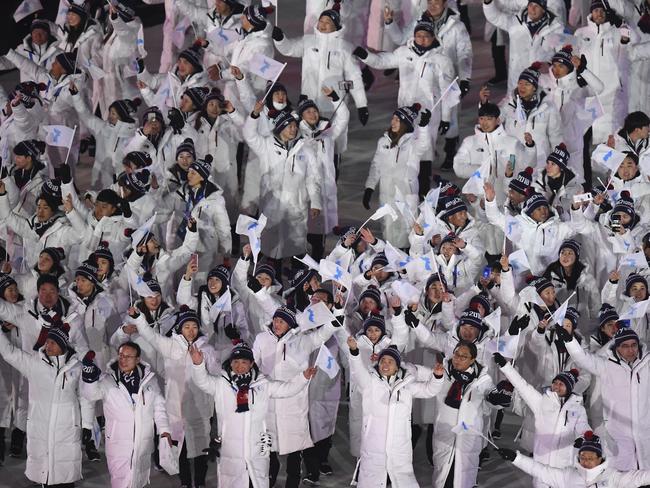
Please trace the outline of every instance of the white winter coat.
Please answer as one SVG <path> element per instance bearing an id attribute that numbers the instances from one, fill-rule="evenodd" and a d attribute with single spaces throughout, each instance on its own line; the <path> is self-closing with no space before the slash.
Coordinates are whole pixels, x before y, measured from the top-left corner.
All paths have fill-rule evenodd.
<path id="1" fill-rule="evenodd" d="M 419 185 L 418 178 L 421 157 L 431 148 L 427 127 L 422 127 L 418 125 L 414 132 L 404 134 L 393 147 L 387 132 L 379 139 L 365 184 L 365 188 L 375 189 L 378 183 L 380 187 L 379 200 L 380 204 L 392 204 L 395 200 L 395 189 L 399 188 L 413 214 L 417 209 Z M 390 218 L 382 219 L 383 237 L 397 248 L 404 248 L 409 247 L 408 236 L 410 229 L 406 220 L 399 219 L 394 222 Z"/>
<path id="2" fill-rule="evenodd" d="M 535 442 L 533 451 L 534 459 L 539 462 L 558 468 L 567 467 L 573 465 L 574 449 L 573 445 L 576 438 L 591 429 L 587 420 L 587 416 L 581 396 L 572 394 L 564 400 L 548 388 L 541 392 L 525 381 L 509 362 L 504 367 L 500 368 L 501 371 L 516 389 L 532 412 L 535 418 Z"/>
<path id="3" fill-rule="evenodd" d="M 41 46 L 34 44 L 31 40 L 31 33 L 23 38 L 22 44 L 16 47 L 15 51 L 19 54 L 38 64 L 48 72 L 55 58 L 61 51 L 57 43 L 58 42 L 51 42 L 52 38 L 45 44 Z M 33 81 L 37 83 L 43 82 L 47 84 L 47 80 L 44 76 L 37 79 L 31 78 L 28 74 L 21 71 L 20 82 Z"/>
<path id="4" fill-rule="evenodd" d="M 508 83 L 508 93 L 515 89 L 520 73 L 535 61 L 551 59 L 556 46 L 546 39 L 550 34 L 563 33 L 563 22 L 553 14 L 549 12 L 549 19 L 543 26 L 538 29 L 534 36 L 531 35 L 526 23 L 527 17 L 526 8 L 517 14 L 511 14 L 501 10 L 494 0 L 487 4 L 483 3 L 483 11 L 488 22 L 499 28 L 508 32 L 509 38 Z"/>
<path id="5" fill-rule="evenodd" d="M 170 338 L 157 333 L 149 326 L 142 314 L 133 320 L 138 328 L 138 333 L 162 355 L 165 367 L 165 392 L 166 410 L 173 439 L 185 440 L 188 458 L 193 458 L 204 455 L 203 450 L 208 448 L 210 441 L 210 418 L 213 412 L 211 398 L 191 381 L 192 361 L 188 352 L 190 345 L 194 346 L 200 350 L 210 371 L 218 371 L 214 348 L 208 344 L 206 336 L 200 336 L 191 344 L 180 333 L 173 333 Z"/>
<path id="6" fill-rule="evenodd" d="M 267 80 L 252 73 L 248 72 L 248 64 L 256 54 L 260 54 L 270 58 L 274 58 L 273 42 L 271 38 L 272 24 L 267 22 L 266 28 L 260 31 L 246 33 L 243 38 L 226 46 L 223 51 L 229 58 L 229 66 L 224 66 L 221 70 L 220 75 L 223 80 L 233 81 L 234 77 L 231 73 L 229 67 L 236 66 L 247 73 L 252 86 L 256 92 L 261 93 L 265 91 Z M 216 50 L 214 44 L 210 44 L 208 48 L 210 52 L 218 54 L 220 51 Z"/>
<path id="7" fill-rule="evenodd" d="M 413 471 L 410 422 L 413 398 L 431 398 L 440 392 L 443 385 L 443 378 L 438 379 L 432 374 L 427 382 L 420 382 L 405 370 L 401 368 L 396 375 L 388 379 L 380 375 L 377 371 L 366 368 L 359 356 L 350 354 L 350 366 L 363 396 L 363 421 L 360 464 L 358 483 L 359 488 L 385 488 L 389 477 L 393 486 L 412 488 L 419 487 Z"/>
<path id="8" fill-rule="evenodd" d="M 117 360 L 107 366 L 107 371 L 103 373 L 98 381 L 91 383 L 83 383 L 81 388 L 82 396 L 91 401 L 102 400 L 104 415 L 106 419 L 105 431 L 106 455 L 112 488 L 142 488 L 149 483 L 151 456 L 154 450 L 154 421 L 158 433 L 170 433 L 164 398 L 160 391 L 155 375 L 146 364 L 141 362 L 137 367 L 140 375 L 140 383 L 138 392 L 132 396 L 118 378 Z"/>
<path id="9" fill-rule="evenodd" d="M 650 468 L 650 446 L 646 440 L 650 432 L 650 423 L 647 413 L 650 408 L 650 355 L 640 348 L 641 358 L 629 365 L 610 350 L 606 357 L 586 353 L 574 339 L 566 344 L 566 348 L 577 365 L 598 376 L 602 391 L 608 394 L 603 396 L 604 423 L 607 436 L 604 440 L 604 446 L 612 464 L 619 470 L 627 471 L 638 468 L 645 469 Z"/>
<path id="10" fill-rule="evenodd" d="M 637 470 L 626 472 L 621 472 L 609 467 L 609 463 L 606 459 L 601 465 L 591 469 L 586 469 L 578 465 L 571 468 L 551 468 L 517 452 L 513 465 L 553 488 L 563 488 L 567 487 L 578 488 L 597 488 L 601 487 L 622 488 L 638 488 L 650 482 L 650 471 Z"/>
<path id="11" fill-rule="evenodd" d="M 548 156 L 558 144 L 564 140 L 562 121 L 559 111 L 544 91 L 538 91 L 538 104 L 528 114 L 526 120 L 518 120 L 516 111 L 517 101 L 515 97 L 511 96 L 506 97 L 500 104 L 502 125 L 506 133 L 518 139 L 521 143 L 525 144 L 524 134 L 527 132 L 531 134 L 535 143 L 537 168 L 543 168 Z"/>
<path id="12" fill-rule="evenodd" d="M 206 393 L 213 397 L 222 441 L 222 445 L 218 462 L 218 478 L 220 488 L 243 488 L 249 486 L 249 478 L 253 488 L 264 488 L 268 487 L 269 465 L 269 451 L 261 449 L 262 436 L 267 433 L 267 416 L 273 402 L 283 400 L 290 401 L 292 397 L 304 395 L 308 383 L 303 374 L 297 374 L 289 381 L 273 381 L 264 375 L 256 373 L 249 386 L 248 399 L 249 410 L 245 412 L 237 412 L 237 388 L 225 371 L 219 376 L 208 375 L 203 363 L 192 367 L 192 378 L 196 385 Z"/>
<path id="13" fill-rule="evenodd" d="M 299 136 L 287 145 L 274 136 L 262 137 L 258 131 L 259 118 L 248 117 L 244 126 L 244 137 L 251 149 L 257 154 L 260 161 L 260 196 L 259 209 L 268 219 L 264 232 L 261 237 L 261 250 L 267 256 L 277 259 L 306 253 L 307 217 L 310 209 L 322 209 L 320 173 L 316 156 L 307 141 Z"/>
<path id="14" fill-rule="evenodd" d="M 308 367 L 311 353 L 318 348 L 331 337 L 335 329 L 333 325 L 327 324 L 317 329 L 307 332 L 300 332 L 296 329 L 292 329 L 279 339 L 269 328 L 256 336 L 253 346 L 253 353 L 261 372 L 270 378 L 281 381 L 289 381 L 298 375 Z M 308 392 L 306 389 L 291 398 L 271 400 L 270 406 L 267 417 L 267 426 L 273 438 L 273 451 L 277 451 L 281 455 L 303 450 L 313 446 L 309 431 L 308 408 Z"/>
<path id="15" fill-rule="evenodd" d="M 321 90 L 325 86 L 332 88 L 340 93 L 339 82 L 347 79 L 354 83 L 350 93 L 357 107 L 367 107 L 367 100 L 359 66 L 352 54 L 353 46 L 343 39 L 342 31 L 336 31 L 329 33 L 323 33 L 314 28 L 313 34 L 304 36 L 300 39 L 290 39 L 285 36 L 281 41 L 275 41 L 275 45 L 280 53 L 286 56 L 302 58 L 301 93 L 314 100 L 317 106 L 326 113 L 331 114 L 331 104 Z"/>
<path id="16" fill-rule="evenodd" d="M 29 412 L 27 420 L 27 461 L 25 475 L 33 482 L 53 485 L 76 482 L 82 478 L 81 467 L 81 447 L 82 407 L 87 413 L 89 405 L 79 396 L 79 386 L 81 374 L 81 365 L 75 353 L 59 356 L 47 357 L 43 348 L 35 353 L 25 352 L 10 343 L 5 334 L 0 334 L 0 355 L 29 381 Z"/>

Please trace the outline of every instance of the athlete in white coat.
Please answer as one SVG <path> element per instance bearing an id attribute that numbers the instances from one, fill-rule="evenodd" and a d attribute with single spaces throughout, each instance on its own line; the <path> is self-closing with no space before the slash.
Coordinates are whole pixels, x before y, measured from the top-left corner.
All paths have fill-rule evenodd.
<path id="1" fill-rule="evenodd" d="M 207 374 L 202 353 L 197 347 L 191 347 L 190 352 L 194 365 L 192 369 L 192 378 L 196 385 L 209 395 L 213 396 L 222 442 L 218 464 L 218 472 L 219 486 L 223 488 L 239 488 L 251 486 L 255 488 L 267 488 L 269 484 L 269 454 L 271 446 L 271 438 L 267 426 L 267 418 L 272 402 L 302 394 L 309 382 L 316 372 L 316 368 L 308 368 L 286 381 L 272 381 L 258 369 L 251 348 L 245 343 L 240 343 L 233 348 L 223 367 L 223 371 L 219 377 Z"/>
<path id="2" fill-rule="evenodd" d="M 533 450 L 533 458 L 538 462 L 543 463 L 555 468 L 562 468 L 571 466 L 574 446 L 574 440 L 587 430 L 591 430 L 581 396 L 573 393 L 574 386 L 580 379 L 577 375 L 577 370 L 565 371 L 557 375 L 550 386 L 546 388 L 541 392 L 523 379 L 512 365 L 506 361 L 500 353 L 494 353 L 494 359 L 501 371 L 518 392 L 535 417 L 535 444 Z M 548 487 L 536 479 L 535 486 L 541 488 Z"/>
<path id="3" fill-rule="evenodd" d="M 107 365 L 104 374 L 92 361 L 84 360 L 83 383 L 81 389 L 82 396 L 91 402 L 101 400 L 106 421 L 105 430 L 107 464 L 113 488 L 142 488 L 149 483 L 151 456 L 154 450 L 154 422 L 162 443 L 165 438 L 171 447 L 172 439 L 165 407 L 165 401 L 154 374 L 146 363 L 140 361 L 140 347 L 132 342 L 126 342 L 118 348 L 118 358 Z"/>
<path id="4" fill-rule="evenodd" d="M 545 486 L 556 488 L 570 487 L 575 488 L 596 488 L 601 487 L 624 488 L 641 488 L 650 482 L 650 470 L 631 470 L 625 473 L 610 466 L 610 462 L 603 457 L 603 448 L 599 437 L 594 435 L 592 431 L 587 431 L 576 442 L 579 446 L 577 461 L 573 467 L 562 468 L 554 468 L 538 462 L 518 452 L 502 448 L 497 450 L 504 459 L 512 462 L 518 468 L 532 476 Z"/>
<path id="5" fill-rule="evenodd" d="M 417 128 L 413 127 L 421 106 L 417 104 L 401 107 L 393 113 L 389 128 L 379 140 L 373 157 L 365 184 L 363 204 L 366 209 L 370 209 L 370 199 L 377 185 L 381 186 L 379 201 L 381 205 L 389 205 L 396 200 L 396 192 L 399 191 L 414 215 L 417 207 L 419 186 L 418 174 L 422 157 L 431 149 L 431 143 L 427 127 L 431 119 L 431 110 L 425 109 L 420 115 L 420 120 Z M 408 242 L 409 226 L 405 220 L 382 219 L 383 236 L 396 247 L 405 248 L 409 246 Z"/>
<path id="6" fill-rule="evenodd" d="M 598 376 L 602 391 L 606 391 L 608 395 L 603 395 L 604 421 L 607 443 L 607 450 L 615 468 L 622 471 L 628 471 L 639 468 L 647 470 L 650 465 L 650 456 L 645 438 L 650 429 L 650 423 L 646 414 L 649 408 L 647 391 L 650 386 L 650 355 L 640 347 L 638 335 L 630 328 L 622 328 L 616 333 L 610 350 L 605 357 L 584 352 L 576 340 L 562 329 L 558 328 L 558 337 L 566 342 L 567 350 L 577 365 Z"/>
<path id="7" fill-rule="evenodd" d="M 89 403 L 80 398 L 79 390 L 82 371 L 80 361 L 74 350 L 70 346 L 67 331 L 62 327 L 54 326 L 49 329 L 43 346 L 35 352 L 25 352 L 11 343 L 5 333 L 0 334 L 0 355 L 23 375 L 29 383 L 29 415 L 27 421 L 27 461 L 25 475 L 31 482 L 46 485 L 73 484 L 82 478 L 81 467 L 81 427 L 92 428 L 92 414 L 88 413 Z"/>
<path id="8" fill-rule="evenodd" d="M 509 38 L 508 85 L 508 92 L 514 90 L 517 85 L 517 80 L 520 73 L 533 62 L 540 60 L 550 59 L 556 46 L 547 40 L 549 35 L 563 32 L 563 21 L 554 14 L 547 10 L 547 0 L 535 0 L 529 1 L 525 9 L 516 14 L 511 14 L 501 10 L 494 0 L 483 0 L 483 10 L 487 21 L 499 28 L 508 32 Z"/>
<path id="9" fill-rule="evenodd" d="M 350 336 L 347 341 L 350 352 L 350 365 L 352 373 L 363 396 L 363 423 L 358 483 L 359 488 L 379 487 L 385 488 L 389 481 L 395 486 L 414 488 L 419 486 L 413 471 L 410 418 L 413 398 L 431 398 L 442 390 L 444 369 L 438 362 L 428 381 L 417 381 L 416 377 L 401 367 L 401 358 L 397 349 L 390 346 L 379 352 L 377 366 L 372 369 L 366 367 L 360 357 L 356 339 Z"/>
<path id="10" fill-rule="evenodd" d="M 322 207 L 320 173 L 317 159 L 310 144 L 298 133 L 298 122 L 290 112 L 283 112 L 276 117 L 272 136 L 262 136 L 259 131 L 260 115 L 263 105 L 258 101 L 244 126 L 244 138 L 260 160 L 260 195 L 259 210 L 269 219 L 261 238 L 261 250 L 267 256 L 277 259 L 304 254 L 306 250 L 307 224 L 308 217 L 315 218 L 320 215 Z"/>

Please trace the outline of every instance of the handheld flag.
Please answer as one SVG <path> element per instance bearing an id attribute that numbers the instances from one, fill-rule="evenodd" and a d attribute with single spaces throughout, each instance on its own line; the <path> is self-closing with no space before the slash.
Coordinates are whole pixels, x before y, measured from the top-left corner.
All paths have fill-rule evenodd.
<path id="1" fill-rule="evenodd" d="M 209 316 L 212 321 L 216 320 L 219 314 L 223 312 L 232 312 L 232 298 L 231 293 L 228 288 L 211 307 L 209 311 Z"/>
<path id="2" fill-rule="evenodd" d="M 337 362 L 327 347 L 323 344 L 320 349 L 316 360 L 315 365 L 325 372 L 330 379 L 333 379 L 339 372 L 340 368 Z"/>
<path id="3" fill-rule="evenodd" d="M 260 77 L 270 81 L 276 80 L 284 69 L 287 63 L 281 63 L 260 53 L 256 53 L 248 62 L 248 70 L 252 73 Z"/>
<path id="4" fill-rule="evenodd" d="M 133 246 L 138 246 L 143 240 L 151 231 L 155 221 L 158 212 L 154 212 L 154 213 L 144 224 L 134 231 L 131 237 Z"/>
<path id="5" fill-rule="evenodd" d="M 501 328 L 501 308 L 497 307 L 492 313 L 484 317 L 484 322 L 486 322 L 494 332 L 494 336 L 499 336 Z"/>
<path id="6" fill-rule="evenodd" d="M 521 98 L 517 95 L 517 99 L 515 111 L 515 117 L 517 121 L 521 123 L 525 123 L 527 119 L 527 117 L 522 104 Z"/>
<path id="7" fill-rule="evenodd" d="M 325 324 L 330 323 L 335 320 L 335 317 L 323 302 L 317 302 L 306 307 L 302 313 L 298 314 L 297 321 L 302 330 L 309 330 Z"/>
<path id="8" fill-rule="evenodd" d="M 521 224 L 517 218 L 510 215 L 506 214 L 504 224 L 504 233 L 507 238 L 512 242 L 518 242 L 521 238 L 523 234 L 523 230 Z"/>
<path id="9" fill-rule="evenodd" d="M 526 270 L 530 270 L 530 265 L 526 254 L 524 250 L 520 249 L 510 254 L 508 258 L 510 264 L 515 274 L 521 274 Z"/>
<path id="10" fill-rule="evenodd" d="M 224 29 L 220 26 L 209 31 L 206 36 L 209 41 L 214 45 L 222 49 L 226 46 L 240 39 L 239 35 L 236 31 L 228 29 Z"/>
<path id="11" fill-rule="evenodd" d="M 505 357 L 510 359 L 514 359 L 516 355 L 518 347 L 520 335 L 511 335 L 507 334 L 500 337 L 497 345 L 497 351 Z"/>
<path id="12" fill-rule="evenodd" d="M 484 185 L 486 180 L 489 176 L 491 167 L 489 159 L 482 163 L 480 167 L 475 171 L 472 174 L 462 188 L 461 192 L 465 194 L 484 195 Z"/>
<path id="13" fill-rule="evenodd" d="M 72 145 L 75 133 L 75 129 L 59 125 L 46 125 L 42 127 L 46 132 L 46 136 L 45 141 L 47 145 L 53 146 L 70 148 Z"/>
<path id="14" fill-rule="evenodd" d="M 171 38 L 174 45 L 180 50 L 183 48 L 185 41 L 185 37 L 186 31 L 190 25 L 190 20 L 187 16 L 182 16 L 178 21 L 175 26 Z"/>
<path id="15" fill-rule="evenodd" d="M 604 144 L 599 144 L 593 152 L 592 155 L 592 159 L 603 167 L 615 173 L 625 158 L 625 154 Z"/>
<path id="16" fill-rule="evenodd" d="M 638 268 L 644 269 L 649 267 L 647 260 L 643 251 L 640 251 L 636 253 L 627 254 L 620 259 L 619 269 L 623 267 Z"/>
<path id="17" fill-rule="evenodd" d="M 407 305 L 415 303 L 418 303 L 421 291 L 406 280 L 396 280 L 391 283 L 391 288 L 397 295 L 400 299 L 403 305 Z"/>
<path id="18" fill-rule="evenodd" d="M 249 238 L 249 241 L 253 255 L 253 259 L 255 264 L 257 263 L 258 256 L 261 250 L 261 234 L 267 223 L 267 217 L 262 213 L 257 220 L 248 216 L 240 214 L 236 224 L 236 234 L 245 235 Z"/>
<path id="19" fill-rule="evenodd" d="M 384 250 L 385 255 L 392 270 L 396 271 L 405 268 L 408 263 L 413 259 L 402 251 L 393 247 L 389 242 L 386 242 Z"/>
<path id="20" fill-rule="evenodd" d="M 39 0 L 24 0 L 18 7 L 15 11 L 13 15 L 14 21 L 17 23 L 33 13 L 43 9 L 43 8 Z"/>
<path id="21" fill-rule="evenodd" d="M 332 280 L 342 284 L 347 290 L 351 289 L 352 283 L 352 277 L 349 272 L 333 262 L 321 258 L 319 265 L 320 274 L 323 279 L 323 281 Z"/>
<path id="22" fill-rule="evenodd" d="M 619 320 L 629 320 L 639 318 L 645 316 L 650 303 L 650 299 L 648 299 L 643 301 L 634 303 L 624 312 L 619 316 Z"/>
<path id="23" fill-rule="evenodd" d="M 128 265 L 124 268 L 126 268 L 128 281 L 133 289 L 139 296 L 144 297 L 153 297 L 158 295 L 153 292 L 141 276 Z"/>
<path id="24" fill-rule="evenodd" d="M 310 255 L 306 254 L 303 258 L 300 258 L 294 255 L 294 259 L 298 260 L 304 264 L 309 268 L 319 272 L 319 265 Z"/>

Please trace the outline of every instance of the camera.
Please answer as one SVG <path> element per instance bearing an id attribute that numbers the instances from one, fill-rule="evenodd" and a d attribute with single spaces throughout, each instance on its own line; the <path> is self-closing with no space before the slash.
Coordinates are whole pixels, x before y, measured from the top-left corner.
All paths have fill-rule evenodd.
<path id="1" fill-rule="evenodd" d="M 339 81 L 338 86 L 339 90 L 341 90 L 347 92 L 354 88 L 354 84 L 352 80 L 341 80 L 343 81 Z"/>

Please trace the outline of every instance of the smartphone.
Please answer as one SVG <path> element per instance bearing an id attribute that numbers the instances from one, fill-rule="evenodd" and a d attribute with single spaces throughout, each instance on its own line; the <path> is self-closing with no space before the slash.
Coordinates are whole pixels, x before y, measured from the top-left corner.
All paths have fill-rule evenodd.
<path id="1" fill-rule="evenodd" d="M 482 277 L 485 279 L 489 279 L 491 275 L 492 271 L 492 268 L 489 266 L 485 266 L 482 273 Z"/>
<path id="2" fill-rule="evenodd" d="M 514 154 L 510 154 L 507 166 L 507 170 L 506 173 L 510 174 L 514 172 L 515 165 L 516 161 L 516 157 Z"/>
<path id="3" fill-rule="evenodd" d="M 587 193 L 578 194 L 574 195 L 573 200 L 574 203 L 579 203 L 591 201 L 593 200 L 593 194 L 589 192 Z"/>
<path id="4" fill-rule="evenodd" d="M 621 219 L 620 215 L 612 215 L 610 220 L 611 222 L 611 228 L 616 231 L 620 229 L 621 225 Z"/>
<path id="5" fill-rule="evenodd" d="M 198 255 L 199 254 L 195 253 L 191 255 L 191 262 L 193 266 L 197 266 L 198 268 Z"/>

